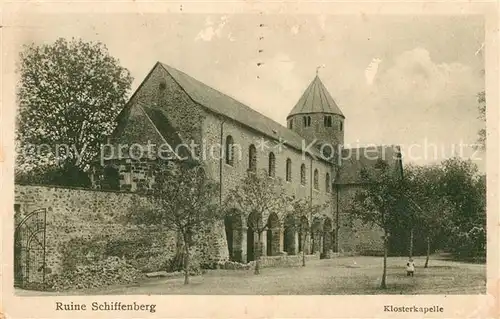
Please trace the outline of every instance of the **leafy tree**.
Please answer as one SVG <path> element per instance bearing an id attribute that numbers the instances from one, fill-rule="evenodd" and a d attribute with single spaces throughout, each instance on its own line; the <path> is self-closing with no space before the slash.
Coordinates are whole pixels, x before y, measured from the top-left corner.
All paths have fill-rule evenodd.
<path id="1" fill-rule="evenodd" d="M 52 166 L 44 167 L 37 166 L 29 171 L 15 170 L 15 182 L 20 184 L 37 185 L 61 185 L 83 187 L 89 187 L 91 184 L 88 174 L 77 167 L 66 165 L 59 166 L 51 165 Z"/>
<path id="2" fill-rule="evenodd" d="M 450 217 L 452 224 L 447 230 L 448 236 L 450 238 L 449 247 L 456 256 L 462 258 L 474 257 L 478 254 L 481 255 L 485 253 L 486 235 L 486 177 L 479 174 L 477 166 L 469 160 L 465 160 L 455 157 L 442 162 L 443 175 L 440 181 L 442 188 L 442 194 L 450 204 Z"/>
<path id="3" fill-rule="evenodd" d="M 234 188 L 230 190 L 227 197 L 224 205 L 227 210 L 237 208 L 241 211 L 250 213 L 251 218 L 249 218 L 247 226 L 251 228 L 257 233 L 258 241 L 256 252 L 256 260 L 254 274 L 260 274 L 260 259 L 263 247 L 262 242 L 262 233 L 268 229 L 268 223 L 263 223 L 263 216 L 273 212 L 285 211 L 288 206 L 287 196 L 285 194 L 281 179 L 277 178 L 270 178 L 265 171 L 255 173 L 249 172 L 245 178 Z"/>
<path id="4" fill-rule="evenodd" d="M 201 165 L 191 161 L 184 161 L 175 165 L 159 164 L 155 177 L 155 183 L 153 189 L 146 192 L 152 203 L 154 208 L 137 214 L 132 213 L 129 217 L 131 222 L 138 224 L 151 225 L 160 225 L 179 234 L 182 240 L 184 249 L 184 272 L 185 276 L 184 283 L 189 284 L 190 256 L 190 249 L 196 246 L 202 238 L 198 235 L 217 221 L 221 219 L 223 215 L 217 200 L 219 192 L 218 184 L 208 179 Z"/>
<path id="5" fill-rule="evenodd" d="M 324 206 L 323 205 L 311 204 L 310 197 L 300 199 L 290 198 L 289 201 L 292 207 L 291 212 L 294 218 L 299 224 L 299 229 L 304 239 L 304 244 L 302 248 L 302 266 L 306 266 L 306 262 L 305 258 L 306 252 L 306 248 L 305 239 L 310 232 L 310 226 L 304 225 L 301 221 L 304 216 L 310 223 L 314 217 L 318 216 L 319 213 Z"/>
<path id="6" fill-rule="evenodd" d="M 379 227 L 383 230 L 383 248 L 384 252 L 383 265 L 383 273 L 381 283 L 381 288 L 387 288 L 386 284 L 388 245 L 388 238 L 391 230 L 401 218 L 405 210 L 404 203 L 405 203 L 401 177 L 394 169 L 390 167 L 386 161 L 380 159 L 373 169 L 363 169 L 361 172 L 361 177 L 364 183 L 364 187 L 357 191 L 351 204 L 349 213 L 352 219 L 358 219 L 365 223 L 375 225 Z"/>
<path id="7" fill-rule="evenodd" d="M 408 210 L 412 218 L 412 228 L 415 228 L 419 234 L 425 238 L 426 246 L 426 257 L 425 268 L 428 267 L 431 249 L 431 242 L 441 233 L 450 226 L 450 204 L 447 199 L 442 194 L 442 188 L 441 181 L 443 174 L 441 167 L 437 165 L 429 166 L 412 166 L 410 165 L 405 168 L 405 187 L 406 185 L 405 198 L 408 203 Z"/>
<path id="8" fill-rule="evenodd" d="M 20 78 L 17 93 L 19 111 L 17 119 L 16 140 L 19 150 L 16 165 L 18 169 L 29 171 L 37 167 L 49 167 L 48 175 L 55 170 L 60 169 L 64 172 L 84 171 L 91 160 L 99 154 L 100 146 L 113 129 L 116 116 L 125 103 L 132 80 L 128 70 L 119 65 L 119 61 L 111 56 L 104 44 L 73 39 L 69 41 L 61 38 L 52 43 L 38 45 L 32 44 L 26 45 L 20 55 L 18 70 Z M 65 184 L 70 184 L 74 182 L 71 177 L 67 181 L 55 179 Z M 80 173 L 73 173 L 74 177 Z"/>

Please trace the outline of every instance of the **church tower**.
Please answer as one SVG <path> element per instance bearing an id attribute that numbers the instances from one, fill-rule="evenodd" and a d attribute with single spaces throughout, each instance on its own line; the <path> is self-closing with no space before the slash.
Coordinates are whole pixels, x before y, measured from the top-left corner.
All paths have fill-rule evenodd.
<path id="1" fill-rule="evenodd" d="M 331 145 L 335 150 L 344 143 L 344 122 L 345 118 L 340 109 L 322 82 L 317 74 L 287 117 L 287 122 L 288 128 L 293 130 L 310 142 L 317 140 L 317 145 L 319 148 L 323 144 Z"/>

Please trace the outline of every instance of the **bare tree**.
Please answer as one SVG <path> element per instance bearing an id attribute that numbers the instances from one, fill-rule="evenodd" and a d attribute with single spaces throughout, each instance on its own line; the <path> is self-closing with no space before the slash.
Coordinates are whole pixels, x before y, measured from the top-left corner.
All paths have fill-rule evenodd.
<path id="1" fill-rule="evenodd" d="M 304 238 L 304 243 L 302 246 L 302 266 L 306 266 L 306 258 L 305 260 L 306 250 L 305 239 L 310 232 L 311 225 L 305 225 L 301 222 L 303 218 L 307 219 L 308 223 L 310 223 L 314 217 L 318 216 L 319 213 L 324 206 L 322 205 L 312 204 L 310 197 L 299 199 L 291 198 L 290 200 L 292 208 L 291 212 L 297 222 L 298 221 L 299 226 L 299 230 Z"/>
<path id="2" fill-rule="evenodd" d="M 385 161 L 380 160 L 372 170 L 365 169 L 361 171 L 361 176 L 365 184 L 363 188 L 357 191 L 350 208 L 350 214 L 351 218 L 360 220 L 366 223 L 376 225 L 383 230 L 383 249 L 384 253 L 383 264 L 383 273 L 381 283 L 381 288 L 387 288 L 386 282 L 387 270 L 388 240 L 392 227 L 400 218 L 403 213 L 405 204 L 401 176 L 400 174 L 396 174 Z"/>
<path id="3" fill-rule="evenodd" d="M 252 228 L 257 234 L 258 238 L 258 242 L 256 252 L 255 274 L 260 274 L 260 260 L 263 246 L 261 241 L 263 232 L 268 229 L 268 223 L 263 223 L 263 217 L 273 212 L 283 212 L 287 209 L 288 203 L 287 197 L 285 193 L 281 179 L 269 177 L 265 171 L 260 172 L 248 172 L 247 176 L 234 188 L 230 190 L 225 202 L 224 206 L 226 210 L 237 208 L 244 212 L 249 212 L 250 216 L 247 226 Z"/>
<path id="4" fill-rule="evenodd" d="M 159 165 L 157 170 L 153 189 L 147 192 L 147 196 L 150 198 L 154 208 L 131 216 L 130 220 L 139 224 L 160 225 L 179 234 L 184 244 L 184 261 L 183 265 L 185 276 L 184 284 L 189 284 L 190 256 L 190 248 L 195 246 L 202 239 L 198 234 L 209 227 L 222 218 L 222 212 L 218 203 L 217 198 L 219 189 L 217 183 L 207 178 L 201 165 L 193 162 L 184 161 L 174 165 Z"/>

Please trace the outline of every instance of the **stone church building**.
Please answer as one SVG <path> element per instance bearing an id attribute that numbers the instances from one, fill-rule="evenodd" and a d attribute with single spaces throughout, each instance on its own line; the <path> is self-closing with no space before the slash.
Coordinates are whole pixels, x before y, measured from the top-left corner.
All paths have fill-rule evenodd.
<path id="1" fill-rule="evenodd" d="M 175 149 L 175 156 L 197 157 L 202 163 L 209 177 L 220 183 L 220 202 L 224 200 L 227 193 L 245 178 L 249 171 L 265 171 L 269 178 L 281 178 L 288 195 L 306 199 L 315 204 L 330 204 L 320 215 L 297 220 L 283 212 L 271 212 L 261 219 L 270 226 L 261 238 L 264 256 L 296 255 L 304 249 L 307 254 L 327 258 L 338 253 L 366 253 L 381 249 L 381 233 L 373 227 L 359 223 L 349 225 L 345 210 L 357 188 L 362 187 L 360 171 L 375 164 L 380 159 L 387 161 L 391 167 L 402 172 L 402 165 L 399 147 L 381 146 L 370 149 L 344 149 L 345 116 L 318 76 L 313 79 L 287 117 L 287 128 L 231 97 L 220 92 L 174 68 L 158 62 L 146 77 L 118 117 L 118 125 L 110 137 L 104 163 L 96 167 L 93 176 L 93 183 L 96 188 L 111 187 L 106 183 L 114 176 L 117 181 L 112 187 L 133 192 L 140 188 L 149 188 L 154 182 L 154 174 L 150 171 L 152 161 L 157 161 L 150 146 L 170 145 L 161 155 Z M 222 254 L 235 261 L 246 262 L 254 260 L 257 239 L 256 232 L 248 226 L 248 212 L 235 212 L 221 221 L 219 231 L 225 240 Z M 311 231 L 303 234 L 298 231 L 302 222 Z M 197 145 L 189 150 L 188 145 Z"/>

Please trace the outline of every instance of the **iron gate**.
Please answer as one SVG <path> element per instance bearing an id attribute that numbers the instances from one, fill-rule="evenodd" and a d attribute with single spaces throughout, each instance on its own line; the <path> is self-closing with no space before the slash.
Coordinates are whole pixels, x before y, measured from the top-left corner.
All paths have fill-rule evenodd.
<path id="1" fill-rule="evenodd" d="M 45 261 L 46 233 L 46 209 L 42 208 L 34 211 L 25 216 L 20 223 L 16 226 L 14 236 L 14 286 L 24 287 L 32 283 L 44 283 L 45 279 L 46 265 Z"/>

